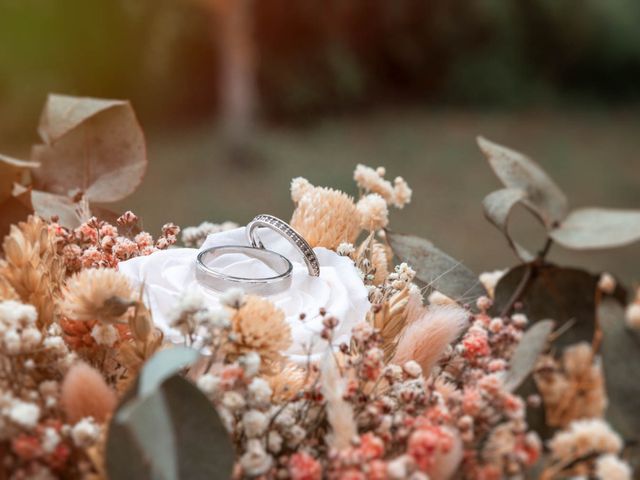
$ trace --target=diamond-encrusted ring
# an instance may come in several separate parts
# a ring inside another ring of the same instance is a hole
[[[247,294],[270,295],[287,290],[291,284],[291,275],[293,267],[290,261],[285,257],[275,252],[266,249],[247,246],[229,245],[205,249],[197,255],[196,266],[196,278],[201,285],[217,292],[223,292],[233,287],[239,287]],[[229,254],[240,254],[260,261],[270,268],[276,274],[263,277],[242,277],[229,275],[214,266],[214,259]]]
[[[319,276],[320,272],[320,267],[319,262],[313,250],[306,240],[288,224],[280,219],[271,215],[266,214],[262,214],[257,216],[247,224],[246,231],[247,238],[250,244],[256,248],[265,248],[258,234],[258,229],[263,227],[273,230],[281,235],[289,241],[302,255],[311,276]]]

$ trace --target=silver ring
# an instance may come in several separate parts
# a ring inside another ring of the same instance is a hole
[[[291,275],[293,267],[290,261],[284,256],[270,250],[246,246],[227,245],[205,249],[197,255],[196,266],[196,279],[203,286],[217,292],[223,292],[231,288],[241,288],[246,293],[250,294],[269,295],[278,293],[286,290],[290,287],[292,279]],[[233,276],[225,274],[208,265],[210,261],[223,255],[239,253],[261,261],[276,272],[276,276],[254,278]]]
[[[291,243],[302,255],[309,271],[309,275],[314,276],[319,276],[320,272],[320,267],[319,262],[313,250],[306,240],[288,224],[276,217],[266,214],[262,214],[255,217],[252,221],[247,224],[246,231],[247,238],[252,247],[264,249],[265,248],[257,233],[257,229],[263,227],[273,230],[281,235]]]

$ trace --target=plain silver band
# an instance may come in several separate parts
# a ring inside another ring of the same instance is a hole
[[[285,257],[276,252],[270,250],[246,246],[227,245],[205,249],[197,255],[196,266],[196,279],[203,286],[217,292],[224,292],[231,288],[241,288],[246,294],[272,295],[289,289],[292,280],[291,275],[293,267],[290,261]],[[279,274],[271,277],[262,277],[254,278],[233,276],[224,274],[208,266],[206,262],[227,254],[233,254],[238,253],[260,260]]]
[[[247,239],[252,246],[256,248],[265,248],[258,235],[257,229],[262,227],[270,229],[278,233],[282,236],[295,248],[300,252],[307,266],[308,270],[310,276],[319,276],[320,272],[320,267],[318,259],[313,250],[306,240],[288,224],[280,219],[271,215],[263,214],[257,216],[250,222],[246,225],[246,233]]]

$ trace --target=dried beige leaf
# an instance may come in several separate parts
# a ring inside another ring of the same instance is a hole
[[[110,202],[119,200],[132,193],[141,181],[146,169],[146,150],[144,136],[129,102],[118,100],[104,100],[56,95],[50,95],[45,106],[38,131],[44,143],[33,147],[31,158],[41,163],[41,167],[34,171],[34,188],[63,196],[80,191],[88,200],[98,202]]]

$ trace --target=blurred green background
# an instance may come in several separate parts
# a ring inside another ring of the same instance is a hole
[[[386,165],[389,176],[403,175],[414,189],[414,201],[402,211],[392,212],[391,228],[425,236],[478,271],[505,267],[516,262],[502,238],[483,218],[480,201],[498,185],[473,141],[478,133],[527,153],[539,161],[565,190],[574,206],[640,207],[640,2],[633,0],[0,0],[0,152],[26,156],[47,93],[130,99],[147,134],[150,161],[147,177],[139,190],[116,207],[136,210],[152,232],[169,219],[184,226],[207,220],[244,222],[263,211],[288,218],[292,209],[287,186],[291,176],[305,175],[313,184],[332,186],[356,193],[351,177],[355,164]],[[612,271],[627,280],[640,280],[640,249],[638,245],[611,252],[571,253],[555,248],[552,257],[559,261]],[[517,217],[516,234],[535,246],[542,235],[525,212]]]

